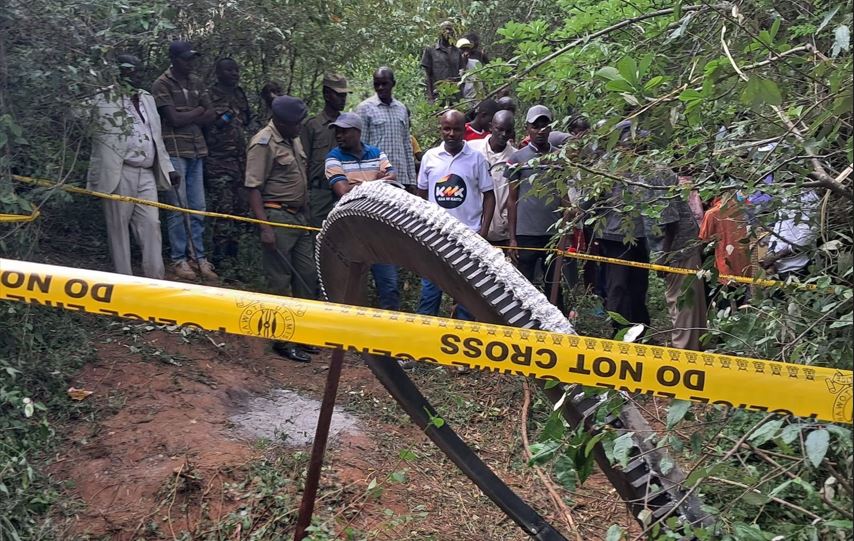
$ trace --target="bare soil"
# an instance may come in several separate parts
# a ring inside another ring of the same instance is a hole
[[[256,425],[288,416],[287,397],[302,403],[291,423],[302,432],[313,431],[314,406],[321,397],[330,355],[324,351],[306,366],[279,358],[259,339],[115,323],[97,336],[97,361],[86,366],[74,379],[73,386],[95,392],[85,402],[80,417],[64,428],[66,442],[47,469],[65,488],[65,514],[55,519],[65,525],[63,539],[206,539],[220,530],[218,524],[247,506],[247,494],[236,487],[253,485],[253,464],[273,456],[290,467],[292,481],[280,491],[298,505],[308,441],[286,437],[288,422],[282,421],[274,431],[251,431],[242,420],[250,413],[271,409]],[[327,454],[316,518],[342,539],[349,528],[363,533],[358,538],[398,540],[522,540],[529,539],[458,471],[405,416],[358,358],[346,358],[339,394],[339,419],[345,419]],[[413,373],[443,415],[497,473],[571,539],[602,539],[613,522],[637,530],[605,478],[597,473],[574,494],[565,493],[579,534],[575,535],[556,512],[541,483],[522,459],[520,432],[521,383],[517,379],[483,374],[455,375],[433,367]],[[266,522],[282,520],[286,532],[295,515],[296,509],[282,517],[265,517]]]

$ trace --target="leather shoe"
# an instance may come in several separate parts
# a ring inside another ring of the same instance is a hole
[[[272,350],[279,355],[296,362],[304,363],[308,363],[311,361],[311,357],[305,352],[300,349],[297,345],[286,342],[274,342]]]

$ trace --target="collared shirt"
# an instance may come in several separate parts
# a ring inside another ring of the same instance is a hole
[[[271,121],[252,138],[247,154],[247,162],[244,186],[259,189],[265,202],[277,202],[293,209],[303,208],[307,204],[308,194],[306,156],[299,138],[286,139],[281,136]]]
[[[188,88],[184,88],[174,76],[170,67],[152,84],[152,92],[158,108],[173,106],[177,112],[187,112],[201,106],[206,108],[210,106],[210,100],[206,90],[199,79],[189,76]],[[180,128],[172,127],[163,116],[162,129],[162,134],[166,149],[171,157],[192,158],[206,157],[208,152],[206,142],[201,127],[197,124],[189,124]]]
[[[325,162],[325,177],[330,187],[337,182],[345,181],[352,185],[356,185],[382,178],[386,176],[394,170],[385,153],[378,148],[370,145],[362,144],[362,153],[358,156],[345,151],[340,146],[332,149],[327,155]]]
[[[127,146],[124,158],[124,164],[129,166],[143,168],[151,168],[154,164],[156,153],[156,148],[148,119],[148,115],[157,113],[145,110],[143,103],[139,101],[140,113],[134,105],[132,97],[121,97],[124,109],[130,121],[130,132],[127,138]]]
[[[453,45],[444,46],[439,41],[435,45],[425,48],[420,65],[428,72],[433,81],[447,80],[457,82],[460,80],[460,70],[465,67],[462,58],[460,50]]]
[[[516,149],[508,142],[505,148],[500,152],[493,151],[489,144],[491,134],[484,139],[479,139],[468,142],[467,145],[473,150],[480,153],[485,157],[490,169],[496,202],[493,218],[486,238],[491,241],[501,241],[510,239],[508,227],[508,214],[507,203],[509,195],[509,185],[504,173],[507,167],[507,162]]]
[[[219,120],[225,113],[231,117],[229,122],[217,127],[216,123],[206,130],[206,140],[209,158],[218,159],[237,160],[242,164],[246,153],[246,132],[251,120],[251,115],[248,100],[243,89],[238,86],[232,89],[225,88],[216,84],[209,89],[210,102]]]
[[[330,123],[334,122],[335,118],[329,116],[324,109],[319,113],[308,120],[303,126],[300,138],[304,149],[308,157],[309,186],[313,189],[320,188],[325,188],[329,186],[325,172],[327,154],[336,147],[335,131],[329,128]]]
[[[479,131],[472,127],[471,123],[465,123],[465,132],[464,139],[467,141],[472,141],[476,140],[483,139],[489,136],[491,132],[487,129]]]
[[[812,244],[818,236],[818,225],[817,221],[819,197],[813,190],[807,190],[800,195],[796,201],[787,198],[782,201],[782,208],[778,211],[776,221],[774,225],[769,246],[769,252],[775,254],[789,248],[793,254],[787,257],[780,258],[776,263],[777,273],[785,273],[801,270],[809,264],[810,259],[807,253],[802,252],[802,248]]]
[[[360,103],[355,110],[363,118],[364,128],[362,132],[362,142],[382,149],[397,168],[397,182],[404,185],[415,185],[416,177],[414,157],[410,137],[409,120],[406,108],[401,102],[395,99],[389,104],[384,103],[375,95]]]
[[[563,194],[557,192],[555,175],[547,174],[548,170],[543,166],[536,166],[530,162],[556,149],[550,145],[546,152],[540,153],[534,144],[530,143],[517,151],[509,158],[505,175],[511,184],[518,185],[519,189],[517,205],[517,213],[516,234],[527,236],[542,236],[551,235],[550,230],[559,219],[559,211]],[[535,179],[538,186],[532,185]]]
[[[418,188],[428,191],[429,201],[436,204],[474,231],[478,231],[481,226],[483,199],[483,193],[493,191],[493,182],[489,172],[489,167],[484,156],[465,143],[462,150],[454,156],[445,150],[444,142],[438,146],[430,149],[423,156],[418,178]]]

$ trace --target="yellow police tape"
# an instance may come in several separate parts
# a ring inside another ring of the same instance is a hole
[[[468,322],[299,299],[10,260],[0,258],[0,299],[172,325],[195,326],[203,329],[383,355],[451,366],[467,366],[489,371],[693,401],[847,423],[852,421],[852,371],[635,344],[587,337]]]
[[[181,212],[213,218],[234,220],[259,225],[267,225],[274,227],[296,229],[317,232],[321,228],[266,221],[249,217],[183,208],[157,202],[132,197],[93,191],[77,187],[54,183],[52,181],[17,175],[12,175],[13,179],[23,183],[44,187],[60,189],[67,192],[91,196],[106,199],[150,206],[174,212]],[[689,275],[697,275],[698,270],[687,269],[600,256],[560,250],[556,248],[517,247],[512,250],[523,251],[540,251],[557,253],[565,257],[602,263],[608,263],[647,269],[653,271]],[[740,283],[765,287],[783,287],[790,286],[797,289],[814,290],[818,289],[815,284],[807,284],[795,282],[789,283],[781,281],[722,274],[719,278]]]
[[[614,263],[626,266],[647,269],[653,271],[696,276],[703,270],[666,266],[658,264],[638,262],[629,260],[615,259],[597,255],[574,252],[552,248],[524,248],[523,250],[554,252],[565,257],[600,263]],[[798,289],[817,290],[818,286],[814,284],[794,282],[789,283],[781,281],[748,277],[738,275],[718,274],[719,279],[763,287],[783,287],[790,286]]]
[[[213,218],[227,219],[260,225],[267,225],[275,227],[313,231],[321,230],[315,227],[281,223],[268,221],[242,216],[184,208],[158,202],[133,197],[94,191],[81,188],[18,175],[11,175],[14,180],[24,183],[43,187],[59,189],[71,193],[93,196],[98,198],[150,206],[169,211],[180,212]]]
[[[0,223],[21,223],[34,221],[36,219],[40,216],[40,212],[38,208],[34,205],[32,205],[32,211],[29,215],[7,214],[0,214]]]

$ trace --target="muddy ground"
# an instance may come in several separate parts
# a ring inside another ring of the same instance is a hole
[[[80,406],[78,418],[65,426],[65,443],[53,459],[48,471],[64,488],[64,504],[55,521],[62,525],[63,539],[250,539],[287,539],[293,528],[317,412],[328,368],[329,352],[318,354],[311,364],[292,363],[272,353],[266,340],[113,322],[93,337],[98,360],[86,366],[73,380],[73,386],[94,392]],[[333,431],[316,512],[316,539],[461,540],[520,540],[529,539],[466,479],[409,421],[357,357],[346,357]],[[565,493],[578,536],[557,512],[544,487],[524,460],[520,441],[521,381],[513,378],[482,374],[456,375],[437,367],[415,369],[412,374],[446,419],[510,485],[570,539],[602,539],[612,523],[632,527],[630,518],[603,475],[597,474],[573,494]]]

